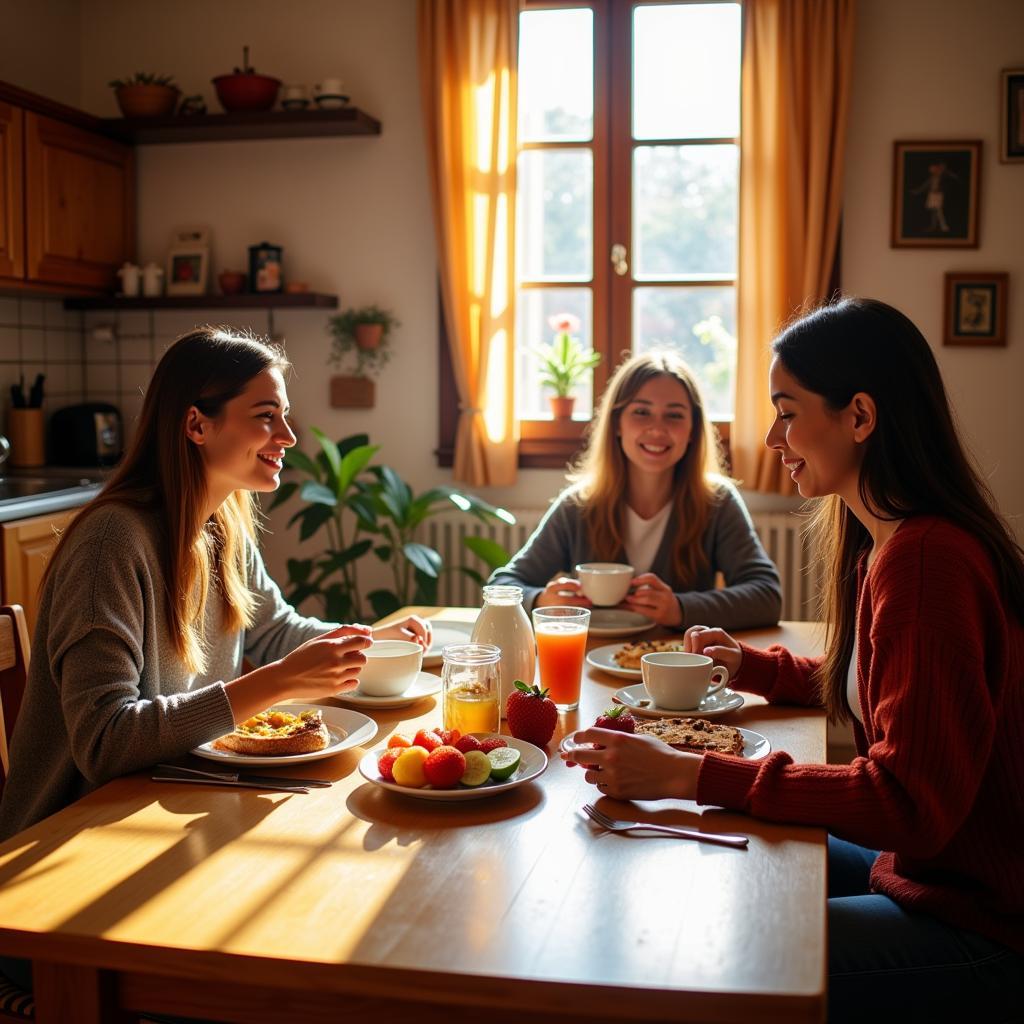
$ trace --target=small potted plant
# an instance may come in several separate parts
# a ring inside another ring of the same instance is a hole
[[[110,87],[114,89],[118,103],[124,117],[128,118],[147,117],[163,117],[171,115],[174,111],[180,92],[171,75],[137,72],[125,79],[116,79],[109,82]]]
[[[594,351],[586,352],[575,335],[580,329],[580,320],[570,313],[560,313],[549,317],[548,323],[556,333],[552,345],[541,345],[534,350],[541,362],[541,384],[550,388],[555,392],[549,399],[554,419],[571,419],[575,398],[572,391],[600,361],[600,354]]]
[[[401,324],[393,314],[375,305],[360,308],[350,308],[329,319],[328,327],[332,337],[332,349],[327,362],[340,369],[348,362],[351,375],[334,377],[331,382],[332,405],[344,407],[371,407],[374,403],[374,386],[369,377],[377,375],[387,363],[391,354],[388,342],[390,331]]]

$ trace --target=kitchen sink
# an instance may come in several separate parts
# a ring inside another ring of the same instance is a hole
[[[0,478],[0,509],[37,499],[84,494],[98,490],[100,485],[86,477],[61,476],[55,477],[9,476]]]

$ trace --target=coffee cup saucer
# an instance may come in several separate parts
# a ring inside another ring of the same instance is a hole
[[[420,671],[412,684],[401,694],[385,697],[362,694],[358,689],[335,695],[334,699],[356,707],[386,709],[404,707],[412,704],[417,701],[440,692],[442,684],[440,677],[428,672]]]
[[[730,712],[742,707],[745,701],[743,695],[726,687],[719,691],[704,698],[696,708],[685,710],[677,710],[663,709],[651,703],[644,685],[640,683],[617,690],[613,695],[613,701],[626,706],[632,714],[651,718],[674,717],[712,717]]]

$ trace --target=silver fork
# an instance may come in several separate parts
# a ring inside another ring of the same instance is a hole
[[[648,830],[715,844],[733,847],[747,847],[749,840],[747,836],[735,834],[707,833],[682,827],[651,823],[613,819],[597,809],[587,802],[583,807],[584,812],[599,825],[609,831]]]

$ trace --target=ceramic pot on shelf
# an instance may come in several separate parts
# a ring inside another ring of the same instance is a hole
[[[550,396],[549,400],[552,413],[555,419],[562,420],[572,419],[575,401],[575,396]]]

